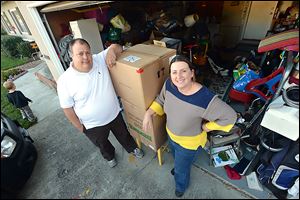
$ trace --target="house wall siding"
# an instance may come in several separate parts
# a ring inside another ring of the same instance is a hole
[[[16,33],[16,34],[9,33],[7,34],[21,37],[26,40],[34,40],[34,37],[32,35],[26,34],[22,34],[19,29],[17,25],[11,16],[9,10],[14,9],[18,6],[15,1],[7,1],[1,5],[1,12],[4,12],[6,15],[12,26],[13,26]],[[24,19],[27,26],[28,26],[28,23],[25,18],[23,13],[20,11]]]
[[[63,68],[56,55],[54,48],[49,48],[53,46],[52,45],[51,41],[48,35],[42,34],[43,33],[41,29],[45,29],[45,26],[41,27],[37,26],[36,21],[28,10],[32,8],[27,7],[32,4],[37,2],[35,1],[15,1],[19,9],[22,14],[24,19],[27,23],[28,27],[31,32],[32,35],[40,50],[42,55],[44,55],[49,58],[44,58],[45,61],[54,79],[57,80],[62,73],[64,72]],[[56,56],[56,58],[54,58],[52,55]]]

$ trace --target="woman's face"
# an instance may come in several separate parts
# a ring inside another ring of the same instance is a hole
[[[187,63],[182,61],[178,61],[171,64],[171,79],[174,85],[179,89],[184,89],[187,87],[189,87],[192,82],[192,79],[194,75],[194,71],[190,69],[188,64]]]

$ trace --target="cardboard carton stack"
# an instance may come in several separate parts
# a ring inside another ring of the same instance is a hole
[[[169,62],[176,53],[176,50],[156,46],[152,45],[138,44],[124,51],[117,61],[116,66],[111,69],[110,70],[111,77],[116,91],[121,98],[122,104],[124,108],[125,116],[131,135],[155,151],[157,151],[165,142],[167,138],[165,127],[165,117],[157,116],[153,117],[153,127],[148,132],[144,132],[142,128],[142,123],[144,114],[160,91],[164,82],[169,75]]]

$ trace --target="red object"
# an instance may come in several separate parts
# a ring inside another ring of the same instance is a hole
[[[269,100],[274,95],[266,95],[269,93],[261,91],[259,88],[259,86],[265,85],[268,87],[268,91],[272,91],[273,93],[271,94],[275,93],[276,89],[276,88],[278,85],[284,72],[284,67],[281,67],[268,76],[263,78],[255,79],[251,81],[246,85],[245,90],[246,92],[254,94],[259,97],[263,100]]]
[[[136,72],[140,74],[144,72],[145,71],[141,68],[139,69],[137,69]]]
[[[294,83],[298,85],[299,85],[299,79],[296,78],[292,76],[289,78],[288,84],[289,82],[289,84]]]
[[[231,89],[229,93],[229,96],[230,100],[235,101],[236,101],[248,104],[254,99],[254,95],[249,93],[243,92],[238,91],[232,88]]]
[[[229,166],[228,165],[224,166],[224,167],[226,171],[227,175],[230,179],[237,180],[241,179],[241,175],[236,171],[232,168]]]
[[[190,50],[195,47],[199,47],[199,45],[195,44],[190,44],[185,46],[182,48],[189,50]]]
[[[290,51],[299,51],[299,29],[293,29],[287,31],[272,35],[265,38],[261,40],[259,45],[258,48],[258,53],[270,51],[276,49],[278,49]]]
[[[88,19],[95,18],[96,18],[96,21],[101,24],[105,25],[109,25],[109,20],[110,20],[108,16],[109,16],[109,7],[103,6],[101,7],[99,7],[99,9],[87,11],[83,13],[84,18]]]

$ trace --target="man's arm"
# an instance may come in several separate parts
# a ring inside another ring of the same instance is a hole
[[[117,44],[111,44],[111,46],[110,46],[106,56],[106,63],[109,68],[113,67],[116,63],[117,57],[119,57],[123,50],[121,45]]]
[[[83,132],[83,125],[81,123],[74,110],[72,106],[71,108],[64,108],[63,110],[67,118],[73,125],[74,126],[81,132]]]

